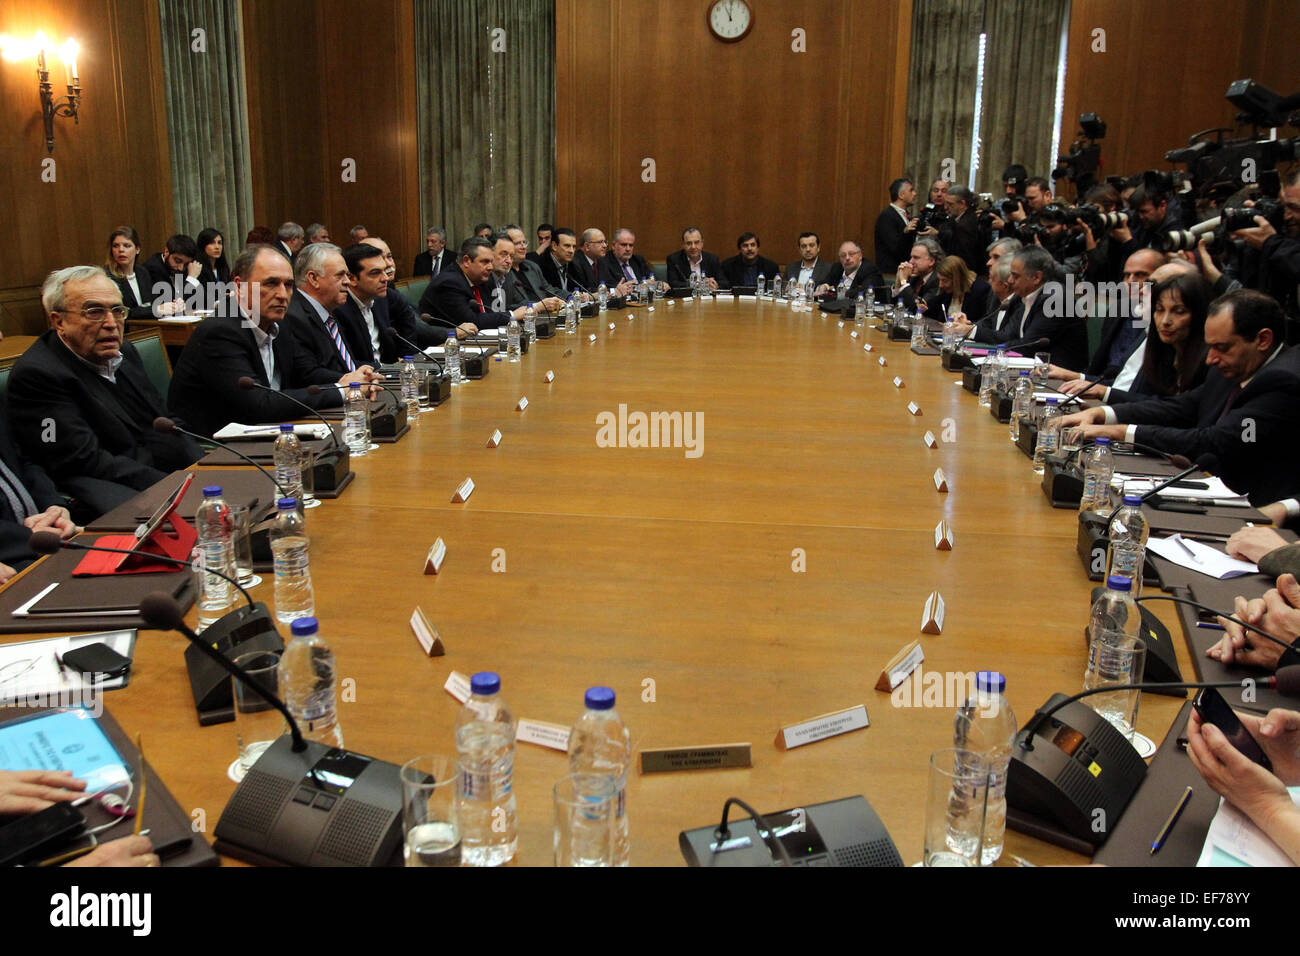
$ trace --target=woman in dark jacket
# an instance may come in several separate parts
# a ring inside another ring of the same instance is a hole
[[[1180,394],[1202,384],[1207,372],[1204,330],[1211,294],[1210,286],[1196,273],[1180,273],[1155,285],[1151,291],[1151,314],[1142,366],[1129,390],[1111,389],[1106,398],[1108,405]]]
[[[135,229],[129,226],[120,226],[111,233],[108,244],[108,256],[104,267],[105,271],[119,287],[123,301],[129,310],[128,321],[155,318],[152,307],[153,303],[152,282],[147,271],[137,262],[141,247],[139,236]]]

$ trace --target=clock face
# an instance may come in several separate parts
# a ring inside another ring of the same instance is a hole
[[[752,12],[746,0],[716,0],[708,9],[708,22],[711,30],[718,39],[728,42],[741,40],[751,29],[753,20]]]

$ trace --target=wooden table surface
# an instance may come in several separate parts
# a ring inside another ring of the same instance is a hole
[[[580,715],[586,686],[612,685],[635,748],[751,741],[753,768],[629,777],[627,794],[634,865],[681,865],[678,831],[716,823],[724,800],[733,794],[768,812],[862,793],[880,815],[907,864],[920,859],[928,755],[951,744],[954,700],[931,707],[898,707],[873,687],[883,666],[907,642],[920,638],[927,671],[1002,670],[1021,725],[1051,693],[1081,690],[1090,584],[1075,552],[1076,514],[1051,509],[1027,460],[952,372],[869,329],[851,338],[852,324],[769,304],[726,300],[619,312],[584,322],[580,334],[538,342],[519,364],[494,363],[487,378],[457,387],[449,404],[422,414],[406,438],[352,462],[358,478],[342,497],[308,513],[317,611],[343,680],[342,725],[348,747],[397,764],[428,750],[454,754],[453,725],[459,705],[442,687],[450,671],[498,670],[514,716],[568,724]],[[151,762],[209,836],[234,786],[224,774],[236,751],[233,724],[198,728],[183,667],[181,635],[142,633],[131,685],[105,702],[127,733],[143,732]],[[551,786],[567,771],[564,754],[520,743],[514,769],[520,824],[519,865],[551,864]],[[682,448],[599,447],[596,416],[620,407],[703,414],[702,453],[691,459]],[[773,746],[780,725],[865,703],[871,727],[785,753]],[[1138,727],[1158,742],[1179,708],[1176,698],[1143,696]],[[447,644],[446,657],[425,658],[407,623],[416,604],[424,608]],[[1038,863],[1084,861],[1079,856],[1009,831],[1006,849]],[[948,608],[942,635],[920,635],[923,603],[938,588]],[[441,574],[423,575],[423,556],[437,535],[448,545]],[[933,527],[945,517],[956,535],[951,553],[934,549]],[[477,488],[465,505],[449,501],[465,476]],[[946,472],[951,491],[940,495],[931,480],[937,466]],[[252,596],[272,604],[270,575]],[[493,428],[503,433],[499,448],[485,447]],[[934,450],[922,442],[926,429],[942,440]],[[1155,612],[1181,634],[1166,605]],[[1192,673],[1180,638],[1179,662]]]

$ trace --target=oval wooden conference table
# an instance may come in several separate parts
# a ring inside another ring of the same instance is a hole
[[[862,793],[877,810],[907,864],[921,859],[928,755],[951,744],[954,700],[930,707],[897,707],[873,686],[886,662],[908,642],[920,638],[926,671],[1002,670],[1021,725],[1051,693],[1081,690],[1090,588],[1075,550],[1076,515],[1051,509],[1027,460],[952,372],[869,329],[854,339],[852,323],[772,304],[729,300],[621,311],[583,322],[580,334],[539,341],[518,364],[494,363],[487,378],[455,388],[452,401],[422,414],[405,438],[353,461],[356,482],[307,516],[317,615],[355,698],[339,705],[347,747],[397,764],[428,751],[454,754],[453,725],[460,705],[442,687],[451,671],[497,670],[514,716],[570,725],[580,714],[588,685],[613,686],[635,748],[751,742],[753,768],[628,776],[628,801],[633,865],[681,865],[679,831],[717,823],[724,799],[735,794],[763,813]],[[185,675],[179,634],[142,633],[130,687],[106,697],[106,706],[130,735],[143,732],[148,756],[183,808],[204,810],[208,838],[234,788],[225,771],[237,752],[233,724],[198,728]],[[520,866],[552,864],[552,786],[568,769],[564,754],[521,742],[515,762]],[[596,419],[621,408],[703,416],[698,458],[679,448],[601,447]],[[864,703],[871,727],[783,753],[773,743],[779,726]],[[1159,742],[1179,708],[1174,698],[1143,695],[1138,728]],[[1083,857],[1009,831],[1006,850],[1038,863],[1086,861]],[[441,632],[447,656],[426,658],[407,623],[419,604]],[[924,601],[937,588],[948,607],[942,635],[920,634]],[[439,535],[448,547],[440,575],[422,574],[425,552]],[[954,550],[936,551],[933,530],[941,518],[954,530]],[[468,476],[476,487],[467,504],[452,504],[455,487]],[[272,580],[266,575],[252,596],[272,605]],[[931,476],[942,466],[951,491],[938,494]],[[952,440],[927,448],[925,430]],[[503,434],[499,448],[485,444],[495,428]],[[1179,640],[1183,673],[1193,673]]]

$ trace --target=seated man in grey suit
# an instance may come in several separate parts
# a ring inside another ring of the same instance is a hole
[[[539,311],[556,312],[565,304],[559,290],[548,283],[537,263],[529,257],[527,235],[517,224],[508,224],[504,231],[514,244],[513,271],[517,285],[524,297],[524,301],[532,302]]]
[[[188,437],[158,434],[153,428],[154,418],[170,415],[167,406],[151,382],[133,345],[122,337],[127,312],[118,286],[97,266],[80,266],[55,271],[45,281],[41,298],[52,326],[18,359],[11,374],[7,398],[14,438],[27,457],[42,467],[59,489],[76,500],[78,517],[94,518],[166,477],[171,471],[187,467],[203,456],[200,447]]]
[[[820,259],[820,238],[815,232],[803,232],[798,238],[799,260],[788,264],[786,268],[786,281],[797,280],[798,286],[804,288],[810,280],[815,288],[823,284],[831,270],[831,264]]]

